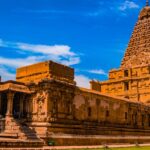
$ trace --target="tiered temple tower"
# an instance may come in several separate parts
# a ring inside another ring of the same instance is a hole
[[[139,66],[148,65],[150,64],[150,7],[148,6],[147,6],[143,8],[139,16],[138,22],[136,24],[132,35],[127,49],[120,68],[122,69],[131,68]]]
[[[114,69],[109,72],[109,80],[107,81],[102,82],[96,81],[91,81],[91,89],[94,90],[99,91],[102,93],[110,95],[122,97],[127,98],[131,100],[145,102],[143,103],[148,103],[150,100],[150,7],[148,1],[147,1],[145,6],[140,13],[136,24],[130,40],[120,67],[119,69]]]

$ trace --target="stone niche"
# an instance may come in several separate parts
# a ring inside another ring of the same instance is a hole
[[[53,79],[69,83],[74,84],[74,69],[71,68],[63,65],[61,64],[56,63],[52,61],[45,61],[47,62],[42,62],[35,64],[23,67],[17,69],[16,74],[16,81],[26,83],[32,82],[37,83],[41,81],[42,80],[48,80]]]

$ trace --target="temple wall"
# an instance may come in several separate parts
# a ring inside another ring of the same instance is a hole
[[[142,66],[140,67],[136,67],[124,70],[114,70],[110,71],[109,75],[109,79],[107,81],[101,82],[95,81],[91,81],[91,89],[94,90],[101,92],[101,93],[110,95],[114,96],[118,96],[123,98],[127,98],[131,100],[145,102],[143,103],[149,102],[150,98],[150,70],[149,66]]]
[[[32,102],[32,110],[30,110],[31,114],[31,121],[40,121],[38,122],[52,121],[64,119],[68,119],[72,117],[72,107],[73,107],[72,103],[74,95],[74,86],[72,85],[66,84],[59,82],[50,82],[44,81],[37,84],[33,84],[35,85],[31,87],[34,92],[31,96],[30,98]]]
[[[150,111],[149,107],[136,103],[129,102],[129,101],[116,98],[117,99],[108,96],[104,96],[100,94],[96,94],[91,91],[91,92],[84,89],[82,89],[77,92],[75,97],[74,99],[75,117],[77,120],[90,121],[96,121],[100,123],[105,123],[111,125],[109,124],[118,125],[127,125],[128,127],[132,127],[136,124],[137,124],[138,127],[143,127],[143,123],[144,125],[144,126],[149,128],[149,123],[148,119],[150,119],[149,116]],[[134,118],[137,113],[137,115],[135,119],[135,124],[133,122],[133,118]],[[143,116],[143,121],[142,119]],[[89,112],[90,110],[90,114]]]
[[[122,134],[132,135],[137,134],[143,134],[142,131],[138,133],[138,129],[145,130],[145,129],[150,130],[150,110],[149,106],[144,105],[141,103],[135,102],[131,102],[127,99],[119,98],[106,95],[100,93],[95,91],[76,87],[72,85],[62,83],[53,81],[54,82],[42,82],[34,87],[36,92],[32,95],[33,105],[33,112],[31,116],[31,120],[35,127],[38,132],[44,129],[44,132],[53,133],[72,134],[81,135],[79,134],[86,135],[98,135],[105,134],[109,135],[113,134],[117,135]],[[40,127],[41,123],[47,123]]]
[[[70,83],[74,84],[74,69],[71,68],[61,64],[56,63],[52,61],[45,61],[47,62],[43,62],[27,66],[19,68],[16,71],[16,81],[25,83],[29,83],[32,82],[37,83],[43,80],[48,80],[53,79]]]
[[[51,78],[44,80],[35,81],[34,83],[26,84],[32,93],[29,99],[30,105],[28,112],[28,120],[39,134],[47,136],[50,133],[58,133],[90,135],[96,135],[107,134],[109,135],[114,134],[118,135],[122,133],[129,135],[137,133],[138,129],[145,130],[145,129],[150,130],[150,110],[149,106],[142,104],[136,100],[144,100],[148,98],[149,94],[148,92],[150,87],[149,78],[148,67],[141,69],[143,76],[138,75],[134,78],[135,71],[130,69],[125,72],[127,70],[115,70],[111,71],[109,77],[109,81],[103,82],[98,82],[92,81],[91,85],[91,89],[86,89],[75,86],[73,73],[74,73],[72,69],[52,62],[51,66],[49,71]],[[130,101],[129,99],[135,100],[136,102]],[[124,87],[127,82],[128,86]],[[143,134],[142,130],[139,134]],[[26,79],[26,76],[21,79]],[[32,80],[32,73],[31,78]],[[130,130],[132,131],[125,131]]]

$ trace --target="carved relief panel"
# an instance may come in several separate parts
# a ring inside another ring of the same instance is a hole
[[[47,116],[47,107],[48,93],[47,91],[41,91],[37,93],[33,99],[33,108],[34,112],[33,117],[33,121],[45,121]]]

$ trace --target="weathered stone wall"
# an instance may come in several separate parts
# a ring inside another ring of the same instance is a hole
[[[118,96],[123,98],[127,98],[134,101],[140,101],[146,103],[148,103],[150,99],[150,69],[149,65],[147,65],[145,66],[135,67],[127,69],[122,69],[114,70],[110,71],[109,76],[109,80],[107,81],[101,82],[95,81],[91,81],[91,89],[94,90],[98,91],[102,93],[114,96]]]
[[[52,80],[48,82],[41,82],[37,85],[32,86],[32,90],[35,89],[35,93],[32,95],[33,107],[31,115],[32,128],[34,126],[37,132],[42,130],[45,132],[45,136],[51,136],[51,134],[64,134],[87,135],[121,135],[119,134],[133,135],[137,134],[142,135],[149,134],[150,126],[150,107],[142,104],[143,103],[131,102],[127,99],[126,99],[104,95],[98,92],[91,90],[76,87],[73,85],[68,84]],[[149,131],[145,133],[143,131],[146,129]]]
[[[75,88],[74,84],[71,84],[64,82],[52,79],[51,80],[47,80],[39,82],[38,84],[32,83],[28,85],[29,88],[32,92],[31,96],[28,98],[30,103],[30,117],[30,121],[36,122],[42,122],[54,120],[62,118],[63,119],[70,118],[71,115],[72,117],[72,106],[74,94],[74,90]]]
[[[53,79],[70,83],[75,84],[74,79],[74,69],[71,68],[63,65],[61,64],[56,63],[52,61],[45,61],[47,62],[43,62],[27,66],[23,67],[17,69],[16,74],[16,80],[19,82],[28,83],[32,82],[37,83],[43,80],[46,80]]]
[[[83,89],[79,89],[81,90],[78,90],[74,99],[75,114],[75,118],[78,120],[98,122],[101,124],[106,123],[104,124],[115,125],[125,125],[129,127],[135,127],[143,128],[143,126],[147,128],[149,128],[149,124],[150,118],[149,113],[150,115],[150,108],[139,103],[137,103],[131,102],[125,99],[114,98],[109,96],[103,95],[97,92],[93,92],[89,90]],[[90,109],[90,114],[89,111],[89,107]]]

